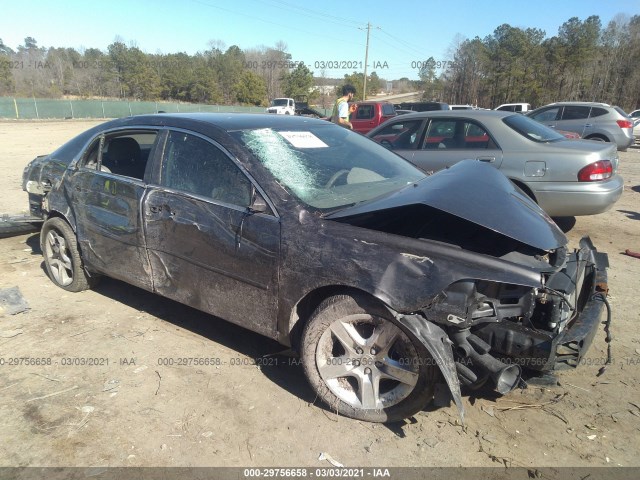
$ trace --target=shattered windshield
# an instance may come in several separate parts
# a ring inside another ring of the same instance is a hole
[[[307,205],[322,210],[329,210],[364,202],[399,189],[411,183],[417,182],[426,175],[403,159],[365,137],[345,129],[329,124],[315,126],[305,125],[303,130],[277,130],[270,128],[240,131],[233,133],[258,159],[284,188]]]

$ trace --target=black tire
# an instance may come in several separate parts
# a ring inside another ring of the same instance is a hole
[[[433,398],[435,383],[439,375],[439,369],[424,347],[396,324],[391,315],[378,301],[364,295],[339,295],[328,298],[319,305],[304,328],[301,345],[301,355],[303,367],[308,380],[319,398],[333,410],[342,415],[360,420],[375,422],[389,422],[398,421],[411,416],[424,408]],[[346,343],[352,343],[352,347],[346,347]],[[345,332],[348,337],[345,343],[344,338]],[[371,390],[365,391],[372,384]]]
[[[601,135],[596,135],[589,136],[584,139],[602,142],[609,142],[611,141],[607,138]]]
[[[96,275],[89,276],[83,267],[82,260],[79,251],[75,234],[67,222],[60,218],[55,217],[47,220],[42,227],[40,241],[48,276],[56,285],[65,290],[73,292],[79,292],[94,287],[100,277]]]

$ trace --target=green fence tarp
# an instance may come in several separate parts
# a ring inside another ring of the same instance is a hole
[[[249,113],[264,113],[265,109],[261,107],[217,105],[179,103],[167,102],[149,102],[104,100],[74,100],[0,97],[0,118],[11,119],[59,119],[72,118],[76,119],[89,118],[115,118],[160,112],[170,113],[199,112],[215,113],[220,112]],[[324,109],[318,109],[321,113]]]

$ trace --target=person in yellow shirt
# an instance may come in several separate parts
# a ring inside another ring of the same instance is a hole
[[[342,96],[336,99],[331,117],[333,122],[346,128],[353,129],[353,127],[350,121],[350,113],[355,110],[354,105],[352,105],[352,111],[349,107],[349,102],[354,98],[356,91],[355,86],[348,84],[343,86],[342,91]]]

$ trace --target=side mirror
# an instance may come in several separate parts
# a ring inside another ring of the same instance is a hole
[[[264,213],[268,211],[269,207],[264,199],[257,191],[254,195],[252,203],[249,207],[249,211],[253,213]]]

